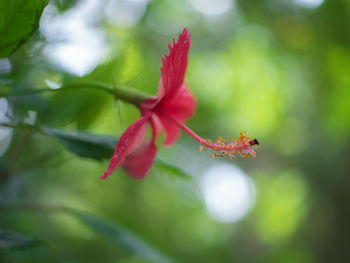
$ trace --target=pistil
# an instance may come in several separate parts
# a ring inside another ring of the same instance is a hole
[[[212,141],[208,139],[204,139],[199,136],[194,132],[187,126],[182,122],[163,112],[157,111],[167,118],[172,121],[182,129],[193,138],[200,143],[200,148],[199,146],[198,151],[204,151],[209,150],[211,156],[215,158],[222,157],[229,157],[229,159],[235,158],[238,153],[242,158],[253,157],[255,158],[256,156],[255,150],[259,144],[258,140],[256,139],[251,140],[251,137],[245,135],[246,131],[240,133],[240,137],[237,139],[232,139],[229,137],[223,138],[219,136],[218,140]],[[255,149],[252,148],[256,145]]]

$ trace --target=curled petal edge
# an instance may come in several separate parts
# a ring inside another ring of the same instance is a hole
[[[142,142],[145,135],[145,131],[147,128],[147,123],[146,123],[149,118],[151,113],[150,112],[145,115],[141,117],[129,126],[121,136],[116,147],[113,155],[111,159],[108,167],[104,173],[99,179],[105,179],[115,171],[125,159],[130,152],[139,147]]]

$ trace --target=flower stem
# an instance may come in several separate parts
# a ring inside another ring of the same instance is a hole
[[[61,88],[54,89],[47,87],[39,89],[32,88],[26,89],[16,89],[6,88],[8,89],[2,88],[0,91],[0,96],[8,97],[13,96],[24,95],[28,95],[41,93],[48,92],[54,92],[52,93],[70,90],[74,90],[78,88],[91,88],[101,90],[109,93],[113,95],[114,95],[114,91],[112,87],[106,84],[98,82],[83,82],[81,83],[77,83],[65,84],[60,87]]]
[[[56,213],[60,212],[69,211],[69,210],[70,209],[60,205],[47,205],[31,203],[0,203],[0,210],[10,210],[8,211],[15,210],[23,210],[28,211],[43,212]]]
[[[107,84],[99,82],[82,82],[80,83],[70,83],[64,84],[60,87],[56,89],[53,89],[49,87],[38,89],[34,88],[24,89],[14,89],[1,87],[0,92],[0,97],[5,97],[25,95],[29,95],[43,93],[48,92],[53,93],[74,90],[81,88],[89,88],[103,91],[108,93],[114,96],[115,98],[125,102],[133,104],[137,106],[143,102],[151,97],[151,96],[129,88],[111,86]]]
[[[134,89],[119,87],[118,88],[114,87],[113,92],[114,95],[116,99],[119,99],[125,102],[133,104],[136,106],[138,106],[143,102],[150,98],[151,96],[148,95],[135,90]]]

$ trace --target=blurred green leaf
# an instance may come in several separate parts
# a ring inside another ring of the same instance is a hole
[[[0,1],[0,57],[4,58],[9,56],[18,48],[38,29],[39,25],[39,21],[43,11],[49,1],[47,0],[18,0],[14,1]]]
[[[182,179],[187,181],[194,182],[193,178],[192,176],[188,174],[180,168],[172,164],[168,163],[161,159],[162,158],[157,157],[155,163],[156,168],[158,168],[162,173],[166,173],[167,175]]]
[[[77,155],[81,157],[87,158],[91,158],[100,161],[104,159],[108,159],[112,156],[118,140],[115,136],[105,135],[96,135],[80,131],[75,132],[71,131],[67,131],[59,129],[53,129],[41,126],[41,128],[45,133],[54,137],[60,141],[66,148]],[[173,177],[179,178],[184,180],[193,182],[193,177],[188,174],[178,167],[172,164],[168,163],[161,159],[162,158],[157,157],[154,164],[161,172]]]
[[[118,140],[115,136],[101,135],[95,135],[88,133],[80,131],[79,132],[67,131],[59,129],[53,129],[45,127],[40,127],[44,132],[54,137],[60,141],[66,148],[77,155],[81,157],[96,159],[96,160],[109,159],[112,155],[116,146]]]
[[[111,222],[91,214],[70,209],[69,211],[79,219],[100,234],[119,246],[120,246],[131,252],[140,254],[146,258],[155,262],[174,262],[163,254],[132,233],[121,226],[114,222]]]
[[[2,248],[6,248],[12,250],[18,250],[31,249],[35,247],[47,245],[51,244],[47,241],[41,239],[35,238],[31,238],[25,237],[17,233],[10,231],[0,230],[0,247]]]
[[[45,126],[56,127],[65,126],[74,123],[76,124],[79,130],[88,129],[95,120],[102,114],[109,103],[113,102],[114,99],[110,93],[105,92],[106,88],[91,89],[90,87],[91,83],[80,83],[77,82],[72,84],[67,84],[64,92],[56,92],[51,96],[49,98],[47,103],[42,111],[38,113],[38,121]]]

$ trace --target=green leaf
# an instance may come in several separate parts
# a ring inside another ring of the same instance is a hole
[[[80,131],[68,131],[66,130],[49,128],[44,126],[36,126],[25,124],[21,125],[17,125],[17,127],[22,127],[42,132],[55,138],[70,151],[80,157],[94,159],[100,161],[111,158],[113,154],[118,141],[117,136],[105,135],[97,135]],[[157,156],[153,165],[163,174],[191,182],[195,183],[194,178],[178,167],[163,160]]]
[[[101,135],[94,135],[89,133],[83,132],[77,132],[67,131],[59,129],[53,129],[41,126],[41,130],[47,134],[52,136],[59,140],[66,148],[80,157],[96,159],[97,160],[108,159],[112,156],[118,140],[115,136]]]
[[[182,179],[187,181],[194,182],[194,178],[190,175],[188,174],[180,168],[172,164],[168,163],[161,159],[162,158],[157,157],[155,163],[156,168],[157,168],[162,172],[167,174],[167,175]]]
[[[41,130],[47,134],[52,136],[59,140],[66,148],[77,155],[81,157],[87,158],[91,158],[100,161],[104,159],[110,159],[113,154],[115,148],[117,144],[118,139],[114,136],[106,135],[96,135],[80,131],[75,132],[71,131],[67,131],[60,129],[53,129],[41,126]],[[168,163],[161,159],[162,158],[157,157],[154,164],[158,170],[170,176],[182,179],[187,181],[194,182],[193,177],[188,174],[178,167],[172,164]]]
[[[79,219],[91,228],[117,245],[124,248],[130,252],[139,254],[148,259],[154,262],[158,262],[162,263],[173,262],[172,260],[148,244],[143,240],[137,236],[116,223],[98,217],[94,215],[88,213],[70,209],[69,211]]]
[[[0,1],[0,57],[4,58],[9,56],[15,51],[38,29],[39,25],[39,21],[43,11],[47,4],[48,4],[49,0],[11,0],[9,1]]]
[[[83,130],[88,129],[95,120],[102,114],[107,106],[106,101],[113,101],[113,90],[108,89],[108,85],[99,83],[79,83],[78,81],[74,83],[65,84],[59,89],[53,90],[53,95],[49,97],[47,102],[42,111],[37,114],[38,122],[46,126],[62,127],[74,123],[76,124],[78,129]]]
[[[47,241],[41,239],[35,238],[31,238],[25,237],[17,233],[10,231],[0,230],[0,247],[2,248],[6,248],[12,250],[18,250],[31,249],[35,247],[47,245],[51,244]]]

